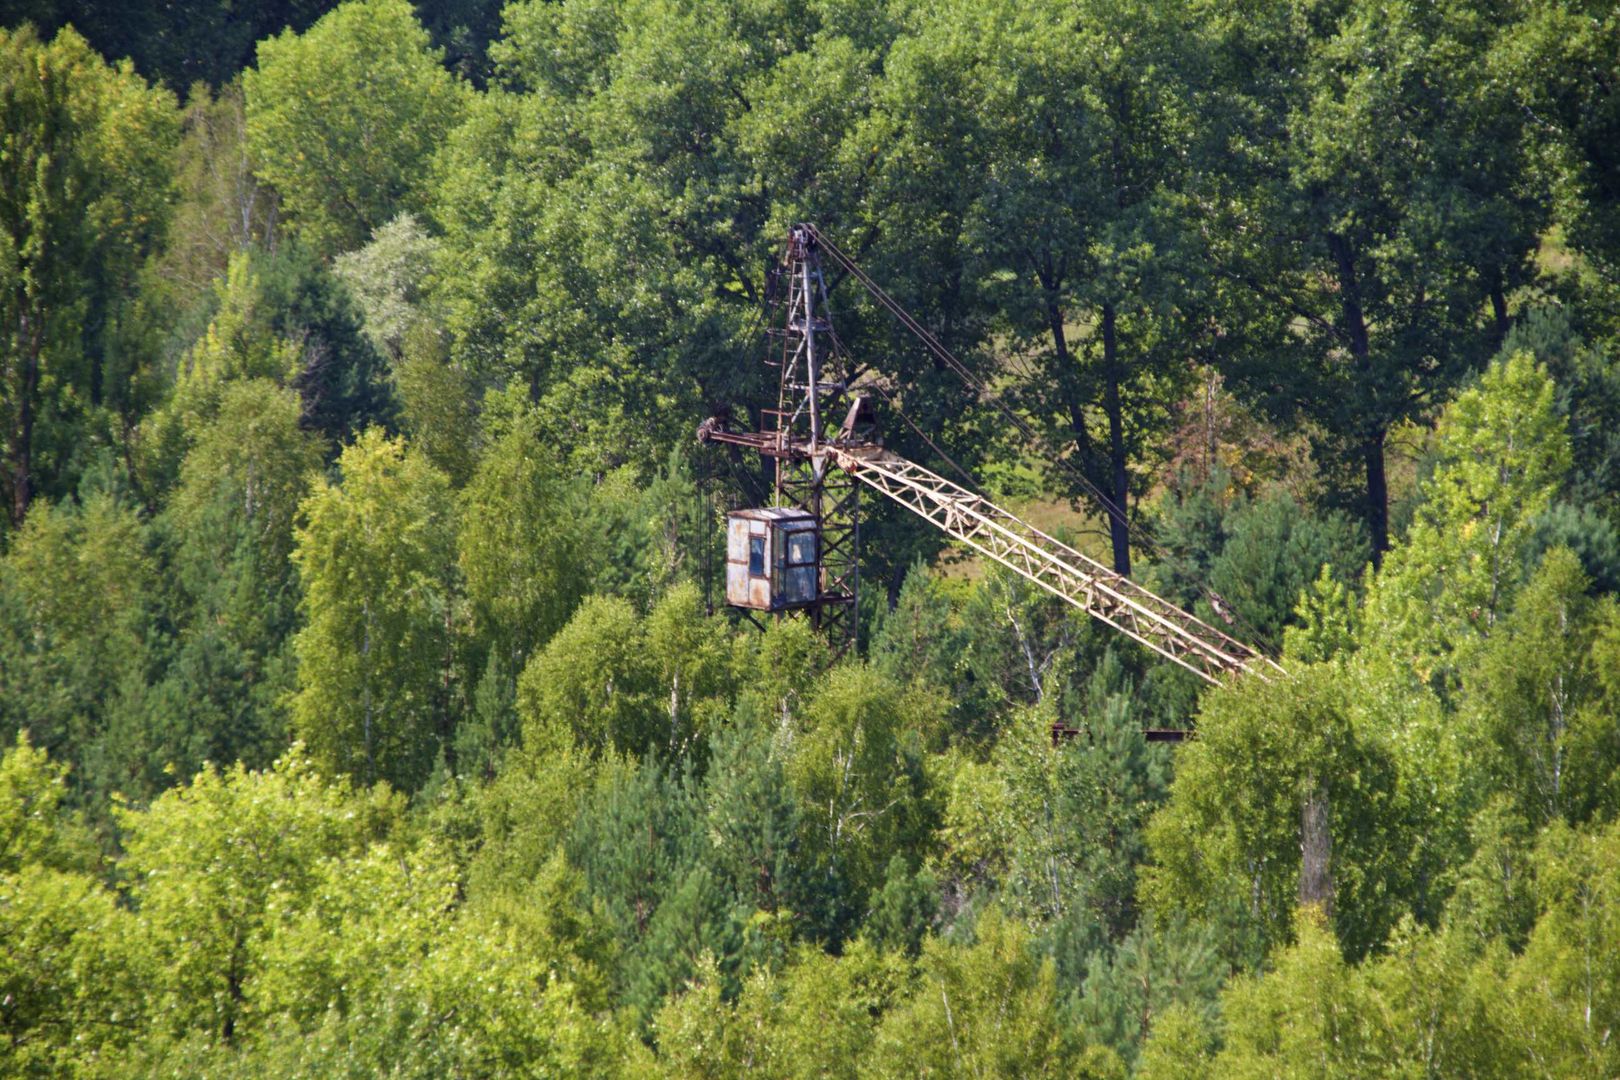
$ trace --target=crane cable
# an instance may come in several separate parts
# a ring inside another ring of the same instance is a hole
[[[968,489],[977,493],[980,486],[970,473],[947,453],[914,421],[904,412],[890,392],[875,381],[866,384],[883,396],[892,411],[900,417],[929,447],[963,479]]]
[[[806,225],[818,243],[886,309],[921,341],[931,353],[976,392],[980,400],[988,400],[1029,441],[1044,450],[1047,459],[1070,473],[1085,491],[1130,534],[1132,527],[1124,510],[1073,464],[1054,452],[1045,439],[997,395],[991,393],[988,384],[968,368],[848,256],[812,224]],[[1216,614],[1229,623],[1240,628],[1254,641],[1261,640],[1255,628],[1209,587],[1199,584],[1200,589]],[[1151,529],[1139,524],[1135,531],[1150,553],[1165,562],[1178,561],[1153,535]],[[961,474],[968,475],[924,434],[924,439]],[[917,425],[902,414],[902,419],[921,435]],[[1265,655],[1272,649],[1250,645]]]
[[[990,391],[988,385],[967,367],[858,266],[819,231],[810,226],[819,242],[845,270],[857,279],[874,297],[927,347],[931,353],[978,393],[982,400],[988,400],[1030,441],[1044,447],[1045,440],[1020,416]],[[1054,462],[1069,471],[1086,491],[1113,517],[1129,530],[1129,524],[1124,513],[1111,498],[1073,465],[1057,456]],[[1150,546],[1157,552],[1159,546],[1147,537]]]

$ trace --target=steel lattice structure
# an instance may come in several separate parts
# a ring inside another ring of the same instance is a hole
[[[1263,655],[978,495],[909,460],[879,448],[833,448],[832,454],[840,468],[950,535],[1144,645],[1213,683],[1225,674],[1246,673],[1265,679],[1282,673],[1282,669]]]
[[[782,263],[774,275],[772,289],[780,303],[769,333],[781,345],[775,356],[780,370],[778,407],[763,414],[771,426],[768,451],[776,457],[775,504],[810,512],[819,523],[819,595],[803,609],[840,654],[854,646],[857,633],[859,518],[859,485],[849,476],[830,469],[821,449],[826,443],[830,422],[845,395],[846,383],[825,377],[829,365],[844,358],[833,331],[815,231],[801,226],[791,232]]]

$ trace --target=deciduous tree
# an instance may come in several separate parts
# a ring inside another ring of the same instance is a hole
[[[1229,125],[1216,149],[1223,167],[1208,174],[1229,184],[1215,231],[1214,266],[1257,304],[1232,308],[1234,327],[1247,341],[1231,367],[1274,415],[1319,424],[1320,461],[1360,472],[1361,505],[1375,560],[1390,546],[1386,444],[1394,427],[1423,413],[1489,356],[1511,324],[1510,296],[1533,275],[1531,259],[1548,207],[1533,183],[1526,119],[1502,79],[1493,78],[1485,60],[1505,24],[1490,6],[1467,3],[1326,6],[1299,13],[1288,3],[1265,4],[1223,19],[1218,33],[1228,80],[1218,100],[1233,106],[1214,113]]]
[[[288,31],[259,44],[257,67],[244,72],[248,144],[258,175],[278,191],[290,220],[320,252],[329,255],[361,247],[373,231],[402,211],[419,208],[426,185],[428,160],[460,114],[463,89],[441,65],[442,51],[435,50],[406,0],[352,0],[324,16],[301,35]]]
[[[303,584],[305,625],[295,637],[299,688],[291,703],[293,727],[322,768],[369,785],[381,779],[409,791],[422,783],[450,732],[455,608],[458,592],[454,559],[456,517],[446,478],[415,452],[372,428],[339,457],[340,483],[322,481],[303,504],[293,557]]]
[[[75,31],[66,28],[47,44],[26,26],[0,31],[0,131],[6,196],[0,201],[0,423],[4,428],[4,468],[0,478],[12,527],[20,526],[35,493],[61,494],[69,482],[74,445],[90,411],[128,405],[132,360],[111,352],[120,306],[131,295],[136,269],[162,238],[172,199],[172,151],[178,136],[178,110],[170,92],[149,87],[128,64],[108,66]]]

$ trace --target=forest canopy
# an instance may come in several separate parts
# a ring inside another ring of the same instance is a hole
[[[0,1072],[9,1076],[1617,1076],[1620,1066],[1620,441],[1620,10],[1601,0],[1025,0],[533,0],[218,2],[7,0],[0,11]],[[812,221],[960,361],[964,381],[846,275],[828,273],[839,337],[881,399],[874,416],[885,447],[929,467],[968,473],[983,494],[1277,660],[1287,674],[1206,684],[892,504],[862,503],[858,640],[843,653],[803,618],[748,620],[724,606],[724,512],[771,501],[770,460],[694,438],[706,417],[761,429],[779,389],[761,327],[784,236]]]

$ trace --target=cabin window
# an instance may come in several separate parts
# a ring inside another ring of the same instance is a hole
[[[789,603],[802,603],[814,600],[816,596],[816,567],[812,565],[806,566],[790,566],[784,571],[783,586],[783,599]]]
[[[808,565],[816,563],[816,536],[814,530],[804,530],[788,534],[787,564],[791,566],[796,565]]]
[[[749,572],[751,576],[763,577],[766,573],[766,547],[767,537],[760,535],[750,536],[749,557]]]

